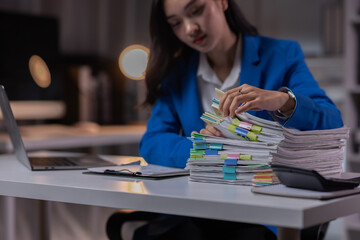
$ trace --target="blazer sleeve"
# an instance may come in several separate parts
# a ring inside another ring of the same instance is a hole
[[[192,142],[185,137],[180,135],[181,131],[181,127],[180,122],[172,102],[170,94],[165,95],[158,98],[152,110],[152,114],[147,126],[147,130],[142,139],[139,146],[140,154],[148,163],[156,164],[174,167],[184,168],[190,155],[190,149],[192,146]]]
[[[294,94],[296,98],[296,107],[291,117],[285,122],[284,126],[296,128],[300,130],[311,130],[330,129],[342,127],[343,125],[341,114],[335,105],[327,96],[324,90],[320,88],[310,72],[304,60],[304,55],[298,43],[294,43],[289,45],[286,51],[287,55],[286,57],[287,61],[287,72],[285,75],[284,86],[290,89]]]

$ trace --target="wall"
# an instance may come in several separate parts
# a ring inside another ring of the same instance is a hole
[[[60,1],[54,0],[0,0],[0,9],[10,10],[38,14],[44,14],[59,17],[61,26],[61,48],[64,53],[87,53],[99,54],[103,56],[117,57],[120,51],[128,44],[135,43],[149,44],[148,28],[151,0],[64,0]],[[343,5],[341,0],[270,0],[236,0],[246,16],[259,30],[261,34],[273,37],[296,40],[300,42],[305,52],[309,55],[323,55],[325,42],[326,26],[329,19],[340,18],[337,22],[342,21],[339,11],[330,8]],[[332,38],[336,38],[339,34],[334,31],[339,31],[336,22],[331,22],[333,30]]]
[[[134,42],[139,43],[148,44],[148,12],[150,1],[143,0],[62,0],[0,0],[0,10],[7,10],[25,13],[50,15],[58,18],[61,26],[61,49],[64,54],[96,54],[102,56],[117,58],[122,50],[126,45]]]

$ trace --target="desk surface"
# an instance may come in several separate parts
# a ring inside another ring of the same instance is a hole
[[[83,172],[77,170],[67,171],[53,171],[31,172],[17,161],[14,155],[0,155],[0,195],[72,203],[156,212],[199,217],[254,223],[268,224],[290,228],[303,228],[344,216],[360,211],[360,194],[327,201],[311,200],[270,196],[251,193],[249,187],[216,184],[189,182],[187,177],[181,177],[163,180],[137,180],[130,178],[81,174]],[[106,157],[119,163],[139,158],[115,157]]]
[[[139,143],[143,134],[145,133],[146,127],[145,125],[118,125],[100,126],[97,128],[87,128],[75,126],[69,126],[57,124],[52,124],[48,125],[20,126],[20,130],[26,149],[29,150],[60,149],[76,148],[97,146],[116,145],[130,143]],[[7,132],[0,133],[0,152],[12,152],[13,148]]]

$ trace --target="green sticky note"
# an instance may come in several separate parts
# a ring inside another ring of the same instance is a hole
[[[232,122],[233,125],[238,126],[240,125],[241,121],[239,119],[235,118],[234,118]]]
[[[201,139],[205,138],[205,135],[193,132],[191,135],[192,137],[197,138],[201,138]]]
[[[235,126],[231,124],[229,124],[228,129],[230,132],[235,133],[236,126]]]
[[[246,136],[249,138],[250,141],[257,141],[257,134],[250,131],[249,130]]]
[[[262,127],[257,125],[253,125],[250,130],[254,132],[259,134],[260,132],[261,134],[262,128]]]
[[[205,152],[205,150],[191,149],[190,150],[190,155],[195,156],[203,156],[203,155]]]
[[[242,160],[252,160],[252,156],[250,155],[240,155],[239,159]]]
[[[268,165],[260,164],[255,164],[251,165],[247,165],[250,167],[262,167],[260,168],[264,167],[268,168],[269,166]]]

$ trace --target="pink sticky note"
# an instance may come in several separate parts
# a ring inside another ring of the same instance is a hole
[[[240,153],[228,153],[227,156],[227,158],[230,158],[239,159]]]
[[[242,122],[244,121],[240,122],[239,127],[247,130],[250,130],[253,124],[246,122]]]

